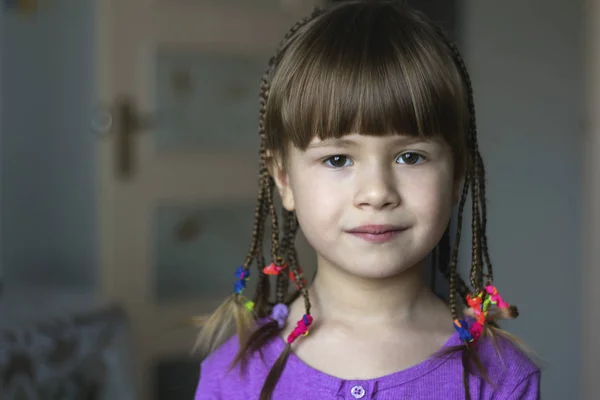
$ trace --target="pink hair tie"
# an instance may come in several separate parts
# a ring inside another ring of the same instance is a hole
[[[298,321],[297,325],[294,329],[289,335],[287,339],[288,344],[291,344],[301,335],[307,336],[309,332],[309,328],[313,321],[313,316],[305,314],[302,319]]]
[[[505,302],[501,296],[499,294],[496,288],[497,287],[491,286],[493,285],[489,285],[485,287],[488,294],[492,303],[497,305],[497,307],[501,309],[510,307],[509,306],[509,304]]]

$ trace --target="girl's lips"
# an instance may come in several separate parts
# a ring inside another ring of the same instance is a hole
[[[382,243],[389,242],[406,229],[395,225],[365,225],[346,231],[350,234],[356,237],[371,243]]]
[[[349,233],[362,233],[377,234],[381,234],[392,231],[397,231],[404,230],[402,226],[386,224],[387,225],[377,224],[370,224],[368,225],[364,225],[348,230]]]

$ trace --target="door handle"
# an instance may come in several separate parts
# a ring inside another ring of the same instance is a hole
[[[121,180],[127,180],[134,174],[135,170],[136,147],[137,141],[135,136],[146,131],[154,126],[154,119],[152,115],[142,115],[137,108],[134,99],[129,96],[122,96],[115,101],[114,107],[98,111],[92,119],[92,129],[97,133],[104,135],[109,134],[114,135],[114,169],[116,177]]]

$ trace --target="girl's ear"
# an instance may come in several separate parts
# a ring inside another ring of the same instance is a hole
[[[288,211],[295,211],[295,206],[294,195],[289,180],[289,175],[285,167],[283,160],[279,157],[274,156],[271,152],[267,152],[267,158],[266,158],[268,170],[271,177],[273,178],[278,190],[284,208]]]

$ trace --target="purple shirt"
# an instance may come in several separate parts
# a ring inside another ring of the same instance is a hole
[[[323,373],[310,367],[292,353],[272,396],[272,400],[348,400],[449,399],[465,399],[460,353],[444,357],[432,357],[410,368],[380,378],[365,380],[344,380]],[[241,375],[238,366],[229,372],[229,366],[238,349],[238,337],[233,337],[202,362],[200,380],[194,400],[257,400],[268,372],[284,348],[284,340],[278,337],[269,342],[263,349],[264,362],[257,353],[250,357],[245,375]],[[489,384],[480,376],[471,376],[469,383],[472,400],[483,399],[512,400],[539,400],[540,371],[529,359],[507,340],[498,338],[495,347],[490,340],[483,339],[478,347],[480,358],[493,385]],[[460,340],[456,333],[446,342],[445,347],[459,345]],[[356,361],[360,363],[360,354],[356,354]]]

